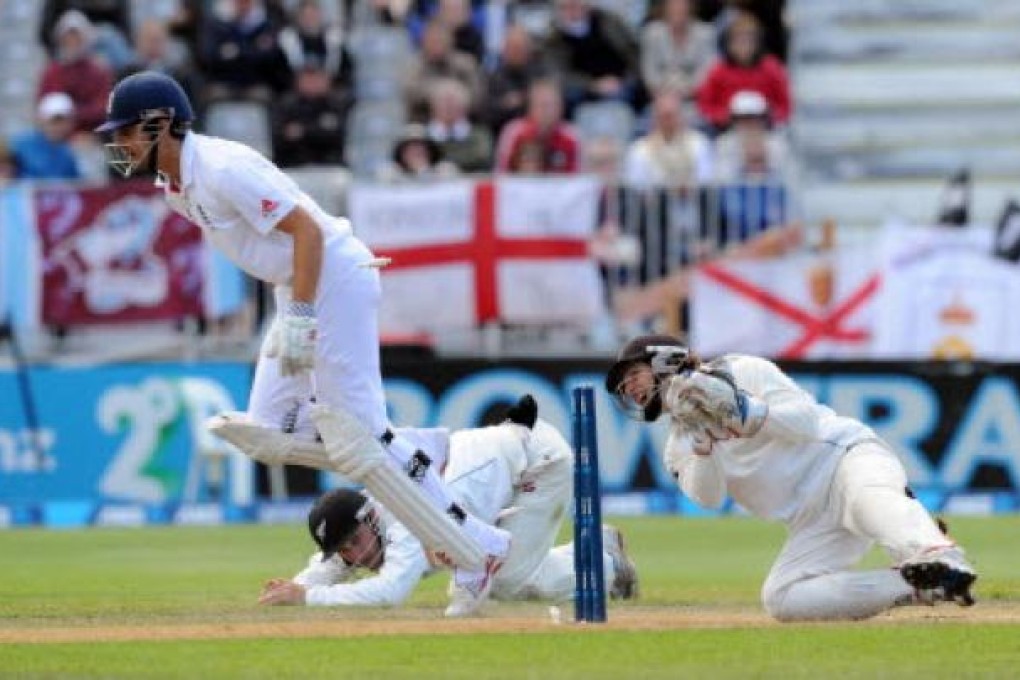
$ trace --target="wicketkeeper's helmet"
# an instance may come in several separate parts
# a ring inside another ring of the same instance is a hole
[[[662,401],[659,389],[663,377],[675,374],[687,367],[689,360],[692,356],[687,346],[676,337],[662,334],[653,334],[637,337],[629,341],[620,351],[616,361],[611,367],[607,374],[605,386],[620,408],[629,415],[648,422],[658,419],[662,412]],[[655,377],[656,385],[654,392],[643,405],[636,402],[626,394],[624,379],[630,368],[639,363],[647,364]]]
[[[367,496],[357,491],[349,489],[334,489],[321,496],[313,505],[308,516],[309,531],[322,553],[322,560],[326,561],[339,551],[354,534],[360,524],[365,521],[371,508]]]

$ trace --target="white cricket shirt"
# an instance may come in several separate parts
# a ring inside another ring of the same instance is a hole
[[[768,416],[762,429],[755,436],[715,442],[709,456],[694,455],[689,436],[674,423],[666,445],[665,458],[684,493],[704,507],[718,507],[727,493],[739,504],[758,517],[789,522],[797,513],[825,496],[838,463],[849,447],[859,442],[879,439],[871,429],[855,419],[840,416],[799,387],[773,363],[761,358],[743,355],[729,355],[721,360],[734,377],[737,385],[769,405]]]
[[[188,132],[183,141],[181,152],[181,187],[173,187],[163,176],[158,181],[171,208],[200,227],[210,242],[235,264],[255,278],[274,284],[289,284],[293,273],[293,241],[291,236],[273,228],[297,206],[302,207],[323,231],[326,244],[345,237],[352,232],[348,220],[328,215],[282,171],[256,151],[240,143]]]
[[[377,573],[359,580],[353,580],[356,570],[350,567],[337,554],[325,562],[321,562],[321,553],[317,553],[310,558],[307,567],[293,578],[294,582],[306,587],[306,604],[312,606],[396,606],[405,601],[412,593],[417,584],[430,568],[421,544],[407,529],[379,505],[375,503],[375,509],[379,513],[384,535],[384,560],[380,569]]]

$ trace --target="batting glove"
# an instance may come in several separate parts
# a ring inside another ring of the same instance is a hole
[[[314,366],[317,335],[317,322],[313,305],[309,303],[291,301],[287,313],[283,318],[278,330],[279,344],[279,354],[281,374],[285,376],[294,376],[312,370]]]

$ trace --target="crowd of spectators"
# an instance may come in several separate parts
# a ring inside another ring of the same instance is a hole
[[[621,181],[643,188],[786,176],[790,162],[782,131],[792,108],[784,62],[786,47],[781,0],[648,0],[644,3],[573,0],[182,0],[160,4],[174,9],[163,16],[133,20],[131,0],[45,0],[38,37],[49,57],[37,89],[38,128],[5,141],[4,165],[15,177],[75,177],[74,155],[101,142],[90,132],[102,118],[111,88],[118,78],[147,68],[169,73],[183,84],[200,114],[220,101],[243,101],[264,107],[274,160],[282,166],[351,165],[349,115],[366,91],[401,109],[400,124],[389,138],[391,157],[372,172],[379,178],[446,176],[459,173],[569,173],[588,170],[587,158],[615,153]],[[410,47],[399,67],[399,84],[391,90],[358,84],[387,72],[356,48],[356,35],[369,36],[372,29],[404,32]],[[576,112],[597,102],[610,102],[630,110],[632,125],[613,141],[574,125]],[[638,20],[620,10],[631,5],[648,8]]]

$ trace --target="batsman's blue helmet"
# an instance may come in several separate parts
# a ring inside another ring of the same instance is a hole
[[[182,88],[173,78],[155,71],[143,71],[127,77],[118,82],[111,93],[107,110],[107,121],[94,130],[100,133],[111,132],[129,125],[154,118],[168,116],[178,122],[191,122],[194,118],[193,110],[187,96]]]

